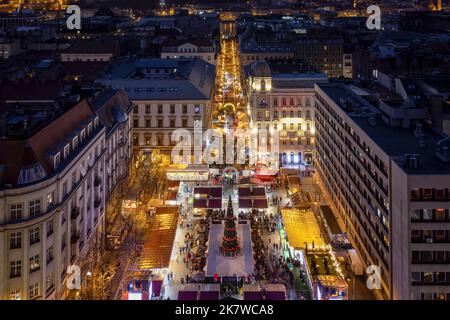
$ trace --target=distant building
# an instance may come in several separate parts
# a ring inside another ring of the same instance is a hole
[[[298,59],[302,59],[313,67],[327,74],[328,77],[339,77],[343,75],[343,40],[339,38],[320,36],[322,37],[301,37],[294,42],[294,57]]]
[[[0,13],[0,29],[13,29],[17,27],[26,26],[38,26],[44,22],[44,15],[40,14],[32,13]]]
[[[212,41],[205,40],[201,39],[202,40],[174,40],[168,41],[162,45],[161,54],[161,58],[166,59],[189,58],[196,58],[201,59],[211,64],[216,64],[216,52],[215,47]]]
[[[288,42],[284,41],[276,41],[276,39],[272,39],[268,41],[263,42],[258,39],[259,38],[251,37],[242,40],[240,44],[240,58],[244,66],[245,65],[250,64],[259,60],[284,59],[288,60],[294,58],[294,52],[292,44]]]
[[[378,297],[386,299],[429,299],[444,300],[450,298],[448,283],[450,273],[448,244],[450,240],[449,236],[450,216],[448,205],[450,198],[450,139],[427,128],[423,124],[421,111],[402,107],[388,102],[380,108],[369,102],[371,98],[365,91],[335,83],[315,85],[316,152],[314,159],[319,180],[328,193],[346,227],[346,232],[366,268],[375,265],[380,269],[379,290],[374,290]]]
[[[70,47],[62,52],[60,58],[62,62],[104,62],[111,61],[117,52],[118,49],[114,41],[106,41],[94,39],[95,40],[86,40],[78,40]]]
[[[302,164],[312,164],[312,153],[315,137],[314,110],[314,84],[328,81],[327,75],[317,72],[298,60],[284,60],[272,61],[258,61],[249,66],[249,84],[251,111],[252,120],[258,129],[266,129],[268,133],[278,132],[280,139],[279,145],[280,153],[279,166],[293,166],[298,168]]]

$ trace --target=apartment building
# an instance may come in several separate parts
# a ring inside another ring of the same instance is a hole
[[[370,104],[370,99],[359,91],[337,83],[315,84],[315,98],[316,148],[314,159],[320,183],[329,194],[335,207],[345,224],[347,234],[366,268],[371,265],[380,267],[380,290],[374,290],[377,297],[387,299],[450,299],[450,169],[449,138],[430,129],[424,125],[424,114],[416,108],[397,104]]]
[[[344,41],[340,38],[327,37],[323,36],[319,37],[308,37],[300,37],[293,42],[294,57],[297,59],[302,59],[315,68],[327,74],[328,77],[339,77],[343,75],[344,68],[343,67],[344,50],[343,49]],[[348,60],[346,57],[346,62],[348,65]]]
[[[251,105],[251,114],[253,125],[259,129],[266,129],[269,134],[277,130],[280,140],[279,145],[280,153],[279,166],[298,166],[312,164],[312,152],[314,144],[315,127],[314,118],[314,84],[328,81],[327,76],[323,73],[316,72],[301,61],[295,60],[270,60],[254,62],[248,69],[248,83]]]
[[[118,48],[115,42],[110,40],[88,39],[90,40],[83,39],[79,39],[74,42],[70,47],[65,50],[60,54],[60,58],[61,62],[108,62],[112,60],[114,56],[118,53]]]
[[[112,67],[111,71],[96,81],[105,85],[123,89],[135,106],[133,113],[133,143],[134,151],[145,155],[156,154],[160,156],[162,161],[166,162],[170,161],[170,155],[172,148],[176,143],[171,141],[172,132],[179,127],[193,132],[195,125],[200,124],[206,130],[206,120],[211,109],[211,99],[215,76],[215,67],[200,59],[138,59],[119,61]]]
[[[66,286],[67,275],[66,270],[68,266],[73,264],[82,267],[83,258],[92,242],[103,240],[105,196],[105,128],[86,101],[82,100],[68,108],[65,112],[54,116],[47,112],[38,111],[23,113],[9,113],[6,122],[5,138],[0,141],[0,148],[5,151],[0,154],[0,299],[63,299],[68,293]]]
[[[123,197],[127,189],[127,179],[129,175],[132,157],[132,118],[134,106],[122,89],[106,89],[90,101],[90,104],[95,113],[99,116],[100,122],[105,128],[105,186],[106,192],[105,196],[106,202],[106,230],[109,235],[109,229],[114,223],[121,209]]]
[[[164,59],[192,58],[196,58],[201,59],[211,64],[216,64],[216,50],[213,42],[205,39],[197,39],[193,40],[170,40],[163,44],[161,50],[161,58]]]

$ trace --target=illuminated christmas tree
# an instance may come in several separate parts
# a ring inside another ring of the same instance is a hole
[[[231,200],[231,195],[229,199],[226,218],[222,245],[221,250],[225,256],[233,256],[240,253],[240,248],[238,238],[237,239],[236,223]]]

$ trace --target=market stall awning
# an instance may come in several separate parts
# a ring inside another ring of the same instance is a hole
[[[285,292],[281,292],[277,291],[279,292],[267,292],[266,295],[266,300],[286,300],[286,296]]]
[[[162,288],[163,282],[162,280],[153,280],[151,283],[151,292],[153,297],[159,297]]]
[[[209,193],[209,189],[211,188],[207,187],[195,187],[194,190],[194,195],[197,194],[208,195]]]
[[[176,300],[197,300],[198,291],[179,291],[178,295],[178,299]]]
[[[210,190],[209,195],[210,193],[210,197],[215,197],[220,198],[218,197],[222,198],[222,188],[221,186],[219,187],[211,187]]]
[[[348,286],[345,280],[341,277],[337,275],[319,275],[318,274],[317,279],[320,284],[321,285],[325,287],[332,287],[337,288],[340,290],[345,290],[349,287]]]
[[[252,208],[252,199],[250,198],[239,198],[239,208]]]
[[[222,198],[214,198],[212,199],[208,199],[208,208],[213,209],[221,209],[222,207]]]
[[[156,207],[155,214],[148,231],[147,237],[144,243],[144,247],[140,258],[137,265],[137,268],[143,270],[166,268],[169,266],[170,258],[177,228],[178,214],[178,206],[164,206],[162,207]]]
[[[182,284],[178,293],[178,300],[197,300],[199,285],[195,284]]]
[[[343,233],[337,222],[336,218],[333,213],[331,209],[328,205],[322,205],[321,207],[320,205],[321,212],[330,231],[333,235],[339,234],[343,234]]]
[[[246,197],[250,196],[250,190],[252,190],[248,187],[239,187],[238,192],[239,197]]]
[[[201,286],[199,300],[219,300],[220,298],[220,284],[204,284]]]
[[[252,188],[252,192],[254,196],[266,196],[265,188],[258,187],[256,188]]]
[[[285,288],[283,284],[266,284],[266,300],[286,300],[286,292]]]
[[[258,284],[244,284],[243,288],[244,290],[244,300],[263,300],[263,294],[262,296],[261,286]]]
[[[167,201],[175,201],[177,200],[178,192],[179,191],[167,191],[166,193],[165,191],[164,200]]]
[[[268,203],[267,199],[263,198],[264,199],[254,198],[253,201],[253,208],[258,209],[264,209],[268,208]]]
[[[295,185],[300,186],[301,184],[301,183],[300,179],[298,175],[291,175],[289,176],[288,177],[288,182],[290,186],[293,185]]]
[[[207,199],[200,198],[198,199],[194,198],[193,205],[194,208],[208,208],[208,204]]]
[[[176,180],[167,180],[167,189],[172,190],[177,190],[179,189],[180,181]]]
[[[299,249],[305,249],[305,242],[308,246],[308,249],[312,249],[312,244],[316,248],[323,248],[327,245],[321,235],[321,231],[314,214],[312,211],[308,211],[304,212],[296,209],[283,209],[281,212],[290,246]]]
[[[220,291],[201,291],[200,293],[199,300],[220,300]]]

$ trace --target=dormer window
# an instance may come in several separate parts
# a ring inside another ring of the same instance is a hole
[[[92,131],[92,123],[89,123],[88,126],[88,135],[90,135]]]
[[[34,165],[30,166],[21,168],[19,175],[18,182],[18,184],[22,184],[31,183],[39,180],[45,177],[46,173],[44,169],[41,164],[37,163]]]
[[[59,166],[61,159],[59,151],[56,155],[55,153],[53,160],[54,168],[55,169]]]
[[[77,136],[73,138],[72,143],[72,148],[75,149],[78,147],[78,136]]]
[[[82,129],[81,132],[81,141],[82,143],[85,139],[86,134],[86,130],[84,129]]]
[[[68,155],[69,157],[70,150],[70,146],[68,143],[64,148],[64,159],[67,159]]]

